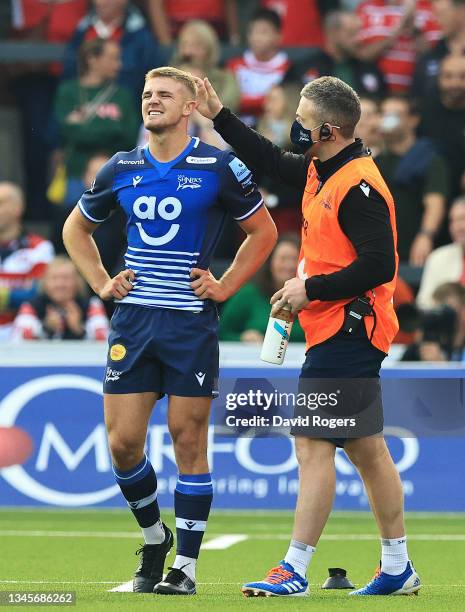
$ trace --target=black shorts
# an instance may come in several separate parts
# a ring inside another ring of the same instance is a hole
[[[341,331],[329,339],[309,349],[299,377],[299,394],[304,394],[311,400],[304,405],[296,406],[294,417],[308,417],[303,426],[293,426],[291,434],[328,440],[337,446],[343,447],[347,439],[363,437],[380,433],[383,428],[383,412],[379,371],[386,354],[374,347],[367,337],[364,325],[360,325],[359,330],[352,335]]]

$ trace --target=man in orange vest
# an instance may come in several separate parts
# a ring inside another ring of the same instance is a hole
[[[222,104],[208,80],[196,80],[199,90],[198,109],[205,116],[214,120],[214,127],[248,165],[302,189],[302,245],[297,277],[290,280],[272,298],[273,314],[287,303],[298,316],[306,335],[307,351],[298,386],[307,390],[330,389],[335,382],[344,389],[347,413],[357,418],[343,420],[343,428],[318,432],[314,421],[311,429],[293,428],[300,471],[300,487],[291,542],[285,558],[262,580],[245,584],[241,589],[246,596],[299,596],[308,593],[307,569],[331,510],[335,489],[335,449],[341,445],[362,477],[381,535],[381,564],[373,580],[352,595],[380,595],[417,593],[421,585],[407,552],[403,512],[403,493],[400,478],[382,435],[383,422],[379,370],[398,328],[392,302],[398,265],[396,225],[393,199],[373,160],[360,139],[354,139],[354,129],[360,118],[360,103],[356,91],[336,77],[321,77],[303,87],[290,140],[308,154],[302,155],[286,152],[244,125]],[[365,429],[349,430],[360,415],[367,416]],[[352,399],[350,403],[350,382],[352,378]]]

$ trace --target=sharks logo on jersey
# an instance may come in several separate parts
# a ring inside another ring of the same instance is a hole
[[[190,286],[190,272],[193,267],[208,268],[228,212],[239,222],[251,216],[264,204],[246,165],[230,152],[220,151],[193,138],[183,152],[175,159],[167,163],[158,162],[146,147],[118,153],[101,168],[92,189],[85,192],[78,203],[83,216],[96,223],[102,223],[117,206],[122,207],[127,217],[127,234],[128,246],[125,256],[126,266],[134,270],[136,277],[133,290],[121,302],[155,307],[199,311],[203,309],[204,301],[197,297]],[[247,190],[242,186],[245,178],[249,184]]]

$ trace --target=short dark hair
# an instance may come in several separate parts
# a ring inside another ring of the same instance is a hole
[[[265,21],[272,25],[277,31],[281,31],[282,27],[282,21],[280,17],[277,12],[271,9],[263,8],[258,8],[253,14],[251,19],[251,23],[259,21]]]
[[[342,80],[336,77],[325,76],[316,79],[305,85],[301,92],[301,96],[313,102],[316,113],[321,123],[327,122],[340,128],[341,135],[345,138],[353,138],[355,128],[360,119],[361,113],[360,100],[358,95],[355,90]]]

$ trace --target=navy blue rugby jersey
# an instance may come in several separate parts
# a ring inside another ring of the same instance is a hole
[[[199,311],[203,310],[205,301],[198,298],[190,286],[190,272],[193,267],[208,268],[228,212],[239,222],[253,215],[264,203],[247,166],[230,151],[222,151],[193,137],[183,152],[174,160],[164,163],[153,158],[147,146],[114,155],[99,171],[92,187],[83,194],[78,204],[83,215],[92,222],[102,223],[117,206],[121,206],[126,214],[128,247],[125,256],[126,267],[134,270],[136,277],[133,290],[118,303],[129,303],[152,307]]]

